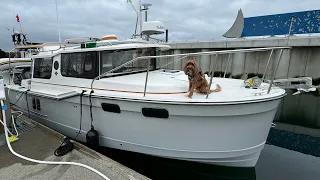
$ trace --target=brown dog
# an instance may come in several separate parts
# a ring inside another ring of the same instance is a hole
[[[183,69],[183,70],[186,75],[188,75],[189,83],[189,91],[188,89],[189,94],[188,97],[191,98],[192,98],[194,91],[195,90],[202,94],[207,94],[208,92],[209,86],[207,81],[203,75],[202,72],[199,71],[198,66],[195,61],[196,60],[188,60],[185,65]],[[211,92],[217,92],[221,91],[221,88],[217,83],[216,88],[217,89],[211,90],[209,91]]]

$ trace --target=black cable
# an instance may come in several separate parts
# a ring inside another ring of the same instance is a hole
[[[26,91],[23,91],[20,95],[20,96],[16,101],[15,103],[11,103],[11,105],[16,105],[16,103],[20,100],[22,96]]]
[[[86,91],[87,90],[83,90],[80,96],[80,127],[78,132],[75,138],[75,140],[76,140],[78,136],[81,132],[82,128],[82,108],[83,102],[82,104],[83,95]]]
[[[92,89],[89,95],[90,104],[90,108],[91,122],[91,129],[93,127],[92,123],[93,123],[92,108],[92,101],[91,96],[94,91]]]
[[[29,106],[28,105],[27,91],[30,91],[29,90],[25,91],[26,93],[26,100],[28,113],[28,117],[30,118]]]
[[[69,152],[71,152],[72,151],[74,147],[69,138],[65,138],[64,140],[56,150],[55,149],[54,155],[57,156],[63,156]]]

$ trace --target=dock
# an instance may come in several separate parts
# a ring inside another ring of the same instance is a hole
[[[38,160],[55,161],[68,161],[80,163],[87,165],[99,171],[105,175],[110,179],[115,180],[147,180],[148,178],[109,158],[77,142],[73,142],[74,146],[73,150],[65,155],[60,157],[55,156],[54,152],[60,145],[64,139],[63,135],[48,128],[24,116],[17,118],[19,126],[18,125],[19,140],[11,143],[13,150],[24,156]],[[103,178],[97,174],[85,168],[72,165],[56,165],[38,164],[21,159],[12,154],[5,143],[4,145],[0,146],[0,179],[11,180],[57,180],[103,180]],[[0,133],[0,138],[3,139],[4,135]]]

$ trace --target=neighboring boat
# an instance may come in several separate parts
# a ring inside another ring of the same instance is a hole
[[[30,69],[32,62],[31,56],[37,54],[37,48],[39,47],[36,47],[38,43],[32,43],[28,41],[26,34],[22,34],[24,33],[18,31],[14,31],[12,35],[12,40],[14,44],[15,48],[10,51],[9,53],[9,57],[7,58],[0,58],[0,78],[4,79],[4,84],[9,84],[14,82],[18,83],[20,82],[22,78],[21,77],[22,69],[26,68],[30,70]],[[29,77],[22,77],[25,78],[31,78],[31,76],[27,76]],[[15,54],[12,56],[10,55]]]
[[[280,47],[245,49],[206,52],[170,55],[159,55],[159,52],[170,49],[170,45],[134,39],[118,41],[115,36],[106,36],[102,38],[69,39],[64,44],[74,44],[68,48],[64,46],[55,50],[41,51],[37,54],[32,56],[32,79],[22,79],[21,85],[7,85],[10,101],[13,107],[26,113],[39,122],[69,137],[86,142],[86,133],[93,127],[99,134],[99,145],[123,150],[176,159],[227,166],[248,167],[254,167],[264,146],[279,103],[286,94],[284,89],[272,85],[277,66],[274,70],[272,80],[268,83],[261,82],[261,78],[256,78],[245,81],[237,79],[221,78],[208,78],[211,87],[219,84],[223,91],[206,95],[195,93],[192,99],[187,97],[189,83],[188,78],[183,71],[164,69],[159,64],[163,64],[164,58],[178,56],[183,58],[212,54],[217,55],[242,52],[273,51],[280,51],[278,61],[280,61],[283,50],[290,47]],[[143,33],[147,36],[163,32],[163,24],[159,22],[146,22]]]
[[[11,57],[5,58],[0,58],[0,78],[4,79],[4,84],[21,84],[21,80],[31,78],[30,70],[32,63],[31,56],[39,53],[39,51],[45,51],[56,50],[61,47],[61,43],[35,43],[29,42],[25,34],[18,31],[15,31],[12,36],[12,40],[14,44],[15,48],[10,51],[10,55],[15,54]]]

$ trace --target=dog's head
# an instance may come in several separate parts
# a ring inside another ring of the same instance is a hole
[[[188,60],[185,65],[183,70],[186,75],[188,75],[188,79],[191,80],[198,72],[199,74],[198,70],[198,67],[195,60]]]

